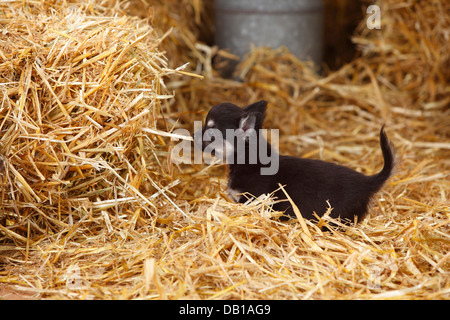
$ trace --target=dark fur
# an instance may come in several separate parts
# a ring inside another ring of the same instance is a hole
[[[379,190],[390,176],[394,166],[394,154],[383,128],[380,131],[380,144],[384,160],[384,167],[378,174],[367,176],[343,166],[319,160],[305,159],[289,156],[279,155],[279,172],[274,175],[260,175],[261,164],[229,164],[229,188],[257,197],[263,194],[269,194],[278,189],[273,195],[278,199],[286,199],[283,191],[279,189],[279,184],[283,185],[285,189],[299,209],[303,217],[307,219],[314,219],[313,212],[320,216],[326,212],[328,200],[332,208],[331,216],[353,221],[356,215],[359,222],[365,217],[371,197]],[[225,133],[225,129],[236,129],[244,125],[242,119],[252,118],[255,130],[261,129],[264,118],[267,102],[259,101],[243,109],[230,103],[225,103],[214,106],[207,115],[205,123],[214,120],[214,127]],[[288,216],[296,217],[288,200],[274,204],[273,209],[279,211],[284,211]],[[241,196],[239,202],[245,202],[248,198]],[[205,149],[205,142],[201,148]]]

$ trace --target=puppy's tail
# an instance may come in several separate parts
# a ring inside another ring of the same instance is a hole
[[[383,168],[380,172],[376,174],[371,177],[371,182],[376,191],[382,187],[382,186],[388,179],[392,175],[395,165],[395,156],[393,148],[389,141],[385,132],[384,131],[384,124],[380,131],[380,144],[383,155],[384,160],[384,164]]]

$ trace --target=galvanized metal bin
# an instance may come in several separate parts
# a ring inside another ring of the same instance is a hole
[[[323,0],[215,0],[215,12],[216,44],[221,48],[225,48],[242,58],[249,50],[251,44],[276,48],[284,45],[288,47],[292,53],[302,59],[312,59],[319,67],[322,61],[323,15]]]

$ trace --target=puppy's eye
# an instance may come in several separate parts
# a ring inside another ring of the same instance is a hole
[[[208,129],[204,132],[204,139],[206,139],[208,141],[212,141],[214,138],[213,130],[211,130],[210,128]]]

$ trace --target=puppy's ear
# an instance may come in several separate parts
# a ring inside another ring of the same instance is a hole
[[[263,100],[261,100],[259,101],[249,105],[242,110],[246,113],[255,112],[263,114],[263,118],[267,107],[267,101]]]
[[[243,113],[239,123],[239,128],[245,132],[249,129],[257,130],[262,128],[263,121],[265,117],[265,111],[267,107],[267,101],[262,100],[249,105],[243,109]]]
[[[239,128],[246,132],[250,129],[256,130],[261,129],[264,118],[264,114],[257,112],[248,112],[250,113],[245,112],[242,116],[239,123]]]

